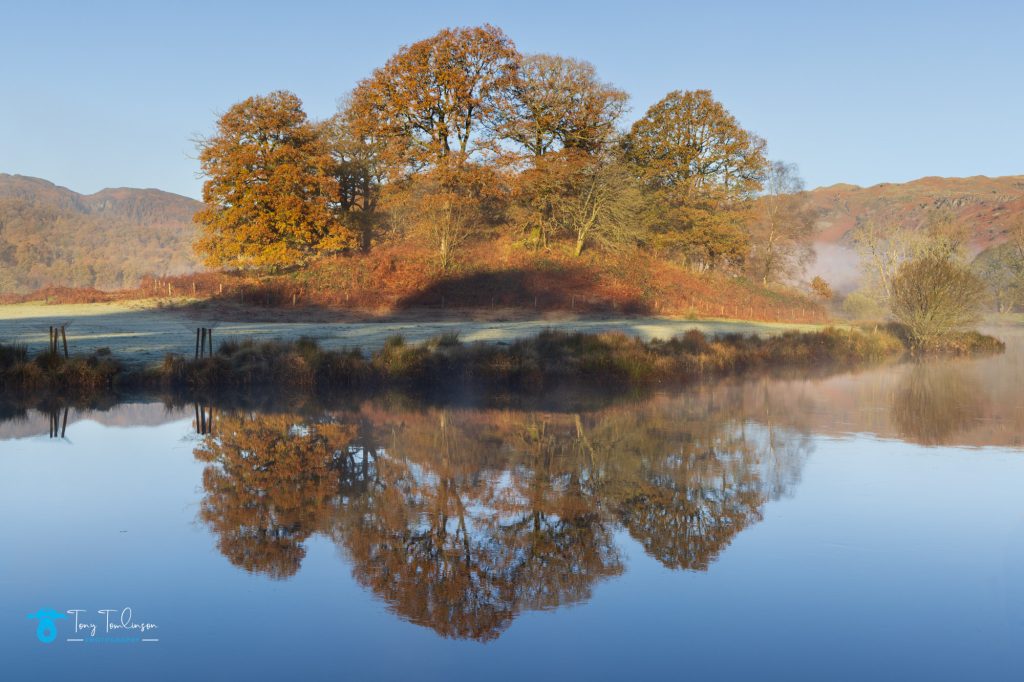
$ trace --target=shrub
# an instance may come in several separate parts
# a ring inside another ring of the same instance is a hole
[[[985,287],[982,281],[968,269],[943,256],[928,255],[902,264],[893,281],[891,306],[894,318],[908,328],[914,350],[940,346],[942,341],[978,320],[985,300]]]

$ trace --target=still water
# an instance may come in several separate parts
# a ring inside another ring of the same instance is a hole
[[[392,396],[325,407],[297,404],[269,409],[134,402],[102,410],[6,409],[0,428],[0,517],[6,520],[0,566],[0,679],[392,679],[1022,679],[1024,659],[1024,345],[1013,339],[1009,353],[998,358],[906,364],[847,374],[725,381],[671,393],[603,401],[547,396],[542,404],[501,401],[428,403]],[[60,613],[49,643],[39,641],[33,614],[46,607]]]

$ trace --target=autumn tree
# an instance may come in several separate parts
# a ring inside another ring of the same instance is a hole
[[[892,282],[891,310],[895,319],[906,326],[916,349],[928,349],[950,334],[963,329],[978,320],[985,297],[985,286],[974,273],[948,256],[927,254],[902,264]]]
[[[374,229],[380,217],[377,210],[383,185],[386,180],[386,168],[383,158],[384,146],[381,140],[372,136],[372,131],[363,130],[353,122],[356,115],[350,103],[346,100],[340,104],[338,113],[323,124],[322,131],[333,161],[331,172],[338,184],[336,203],[342,221],[353,230],[359,233],[362,248],[367,249],[371,246]]]
[[[251,97],[233,106],[219,119],[216,134],[199,142],[201,168],[207,178],[202,189],[205,207],[194,216],[201,233],[195,247],[209,266],[260,269],[275,269],[305,262],[317,254],[338,252],[353,246],[354,234],[339,219],[335,206],[338,195],[337,179],[331,174],[332,160],[318,126],[309,122],[298,97],[287,91],[277,91],[265,96]]]
[[[517,144],[529,155],[537,157],[564,149],[570,149],[593,153],[605,146],[615,133],[615,125],[625,111],[628,96],[625,92],[599,79],[593,65],[587,62],[555,55],[537,54],[523,57],[511,88],[511,96],[503,100],[504,106],[498,109],[500,119],[499,132],[505,138]]]
[[[926,214],[921,231],[923,235],[920,250],[924,254],[966,262],[968,258],[968,244],[971,234],[968,225],[948,209],[937,209]]]
[[[473,163],[463,163],[453,159],[445,159],[430,169],[392,184],[385,195],[385,203],[396,230],[425,244],[433,253],[438,270],[444,274],[457,265],[460,252],[473,235],[495,221],[494,214],[500,210],[498,198],[504,190],[500,177],[489,167]]]
[[[866,303],[871,301],[883,311],[889,306],[893,293],[893,282],[901,266],[906,262],[922,254],[924,249],[924,242],[922,234],[905,228],[897,224],[892,220],[869,218],[859,222],[851,233],[851,240],[858,255],[862,273],[862,286],[855,294],[857,298],[864,298]]]
[[[811,289],[817,296],[826,301],[830,300],[834,297],[834,293],[832,287],[825,279],[820,276],[816,276],[811,280],[810,285]]]
[[[494,149],[494,132],[498,111],[506,107],[516,75],[519,56],[512,41],[498,28],[487,25],[480,27],[445,29],[433,36],[404,47],[368,78],[359,83],[352,95],[353,122],[359,134],[381,141],[390,173],[395,176],[429,167],[454,153],[464,160],[478,160]]]
[[[1002,313],[1010,312],[1017,306],[1024,306],[1024,219],[1019,219],[1008,231],[1008,240],[1004,243],[989,248],[979,254],[971,267],[985,283],[989,291],[997,312]]]
[[[642,199],[638,189],[623,166],[610,157],[591,157],[569,152],[565,154],[556,168],[563,181],[563,192],[555,195],[552,207],[552,224],[572,239],[574,255],[579,257],[588,245],[599,244],[607,248],[620,247],[638,242]]]
[[[741,127],[738,121],[706,90],[674,91],[650,108],[633,126],[626,140],[626,151],[657,206],[657,215],[652,225],[655,245],[670,251],[681,252],[697,269],[708,269],[724,262],[741,263],[748,252],[748,239],[742,228],[747,201],[762,187],[762,177],[767,165],[764,141]]]
[[[748,265],[752,274],[764,284],[790,280],[798,276],[814,255],[811,243],[814,232],[814,216],[803,193],[804,186],[795,165],[777,161],[769,164],[764,177],[764,193],[758,200],[747,227],[750,235],[751,250],[748,259]]]

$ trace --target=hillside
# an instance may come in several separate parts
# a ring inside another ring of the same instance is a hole
[[[930,213],[938,211],[949,212],[957,219],[970,227],[973,234],[972,245],[979,251],[1004,240],[1009,224],[1024,217],[1024,175],[992,178],[981,176],[962,178],[928,177],[906,183],[884,183],[864,188],[853,185],[840,184],[808,191],[813,208],[818,212],[818,241],[828,244],[843,243],[850,230],[861,220],[873,219],[882,222],[916,228],[925,225]]]
[[[0,293],[25,292],[46,287],[89,287],[112,289],[136,287],[142,275],[171,276],[195,271],[198,266],[190,247],[194,232],[190,217],[202,204],[189,198],[153,189],[109,188],[91,195],[82,195],[40,179],[0,173]],[[1008,226],[1024,216],[1024,175],[994,178],[979,176],[967,178],[924,178],[907,183],[885,183],[865,188],[844,184],[810,190],[807,194],[818,216],[817,263],[811,267],[811,274],[821,274],[841,290],[852,288],[858,276],[855,255],[848,248],[847,234],[861,220],[871,219],[916,227],[924,225],[930,213],[947,210],[973,228],[973,247],[977,252],[1004,240]],[[456,291],[437,292],[457,300]]]
[[[186,197],[154,189],[108,188],[91,195],[82,195],[44,180],[25,176],[0,174],[0,293],[28,291],[48,286],[91,287],[110,289],[135,286],[144,274],[172,275],[195,271],[197,263],[190,246],[194,232],[190,218],[202,204]]]

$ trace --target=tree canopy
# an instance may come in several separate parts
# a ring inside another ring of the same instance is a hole
[[[448,29],[403,47],[341,99],[338,113],[323,123],[308,120],[297,97],[284,91],[250,98],[232,107],[219,121],[217,133],[200,144],[206,208],[196,217],[204,232],[197,246],[210,266],[280,268],[304,263],[313,258],[410,238],[430,249],[441,273],[458,268],[461,250],[472,241],[494,239],[505,233],[537,250],[563,249],[577,257],[590,250],[631,248],[657,252],[701,270],[719,268],[752,273],[765,282],[797,279],[808,256],[809,224],[800,209],[798,178],[789,166],[769,164],[764,140],[744,128],[708,90],[672,91],[625,131],[620,126],[629,95],[601,78],[592,63],[550,54],[522,55],[501,28],[485,25]],[[758,211],[754,207],[767,180],[769,190]],[[773,184],[773,168],[789,174]]]
[[[760,190],[768,163],[765,157],[766,142],[741,127],[733,115],[705,89],[685,92],[674,91],[648,109],[644,116],[634,123],[625,141],[627,156],[654,197],[656,216],[653,224],[656,243],[683,251],[701,267],[711,267],[723,261],[740,262],[745,257],[748,239],[741,226],[746,201]]]
[[[320,126],[310,123],[297,96],[284,90],[250,98],[231,107],[219,120],[216,134],[200,143],[200,164],[207,179],[202,190],[205,207],[194,216],[202,233],[196,245],[210,266],[269,269],[299,265],[318,253],[342,251],[354,245],[356,235],[341,222],[335,209],[339,197],[338,180],[332,173],[334,163]]]

